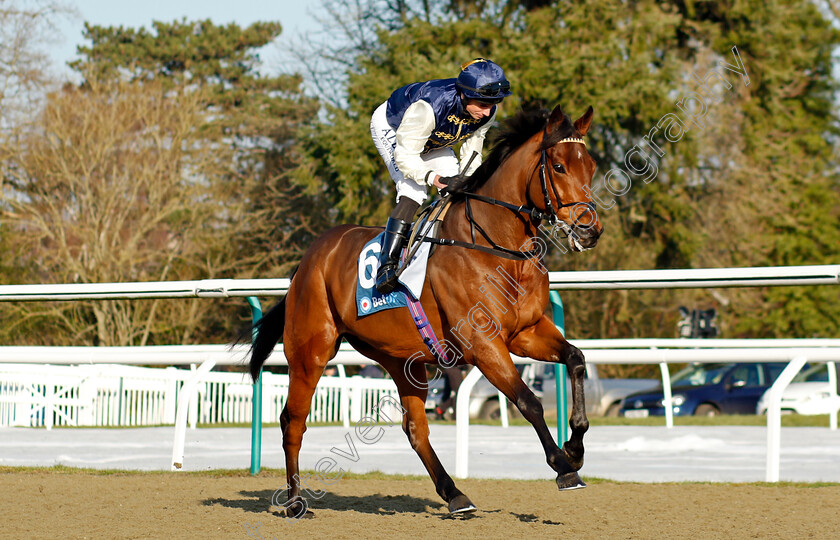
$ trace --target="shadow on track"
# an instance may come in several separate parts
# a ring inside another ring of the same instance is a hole
[[[367,514],[390,515],[401,513],[424,514],[447,511],[445,507],[441,502],[425,498],[420,498],[407,495],[392,495],[374,494],[363,496],[356,496],[338,495],[327,492],[320,498],[307,498],[309,509],[317,513],[318,510],[328,510],[340,511],[349,510]],[[265,513],[274,513],[279,515],[278,510],[283,510],[272,502],[276,491],[266,490],[259,491],[240,491],[242,499],[213,498],[202,501],[203,506],[210,506],[219,505],[230,508],[236,508],[249,512],[258,514]],[[281,504],[286,500],[277,500]]]

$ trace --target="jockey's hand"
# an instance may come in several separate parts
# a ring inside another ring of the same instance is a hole
[[[461,175],[454,175],[456,176],[441,177],[434,182],[436,186],[438,182],[444,185],[440,190],[443,195],[447,195],[451,192],[457,191],[463,188],[466,183],[467,179]]]

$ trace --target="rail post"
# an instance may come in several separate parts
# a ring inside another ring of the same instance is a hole
[[[768,391],[767,406],[767,445],[765,482],[779,482],[780,473],[781,412],[781,399],[784,391],[795,376],[807,362],[807,356],[799,355],[792,359],[777,378]]]
[[[561,445],[568,440],[568,406],[566,384],[567,380],[566,365],[554,364],[555,373],[558,433],[558,445]],[[550,299],[552,306],[552,312],[553,322],[565,337],[565,328],[563,304],[558,292],[554,291],[550,291]]]
[[[262,418],[262,369],[257,379],[253,384],[252,403],[251,451],[251,462],[250,471],[251,475],[255,475],[260,472],[261,462],[261,440]],[[245,298],[251,308],[252,322],[255,326],[263,315],[259,301],[256,297],[250,296]],[[253,342],[256,337],[256,328],[253,328],[251,338]]]

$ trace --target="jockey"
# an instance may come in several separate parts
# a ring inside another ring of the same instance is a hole
[[[386,225],[375,288],[382,294],[390,293],[396,286],[396,272],[399,256],[407,240],[407,234],[416,211],[427,198],[428,186],[434,186],[441,190],[458,188],[481,163],[481,153],[486,133],[495,119],[497,106],[506,97],[511,95],[509,83],[501,67],[488,59],[478,58],[463,64],[457,78],[432,80],[410,84],[394,91],[388,100],[375,109],[371,119],[371,133],[374,143],[396,184],[397,204]],[[461,142],[460,163],[452,147]]]

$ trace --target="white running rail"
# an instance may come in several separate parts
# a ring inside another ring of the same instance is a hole
[[[664,270],[600,271],[590,272],[548,272],[550,290],[613,289],[710,288],[733,287],[815,285],[840,285],[840,265]],[[220,279],[191,281],[85,284],[31,285],[0,285],[0,301],[20,301],[164,298],[210,298],[264,296],[283,296],[288,289],[289,279],[267,279],[245,280]],[[667,380],[667,362],[718,361],[723,357],[720,351],[692,354],[688,351],[674,350],[665,353],[660,346],[649,345],[635,350],[621,349],[621,356],[611,356],[607,351],[583,347],[587,352],[587,360],[596,363],[659,363]],[[799,345],[790,345],[788,361],[798,352]],[[832,361],[837,358],[826,359],[818,356],[806,356],[809,361]],[[459,392],[459,398],[467,399],[469,392]],[[0,363],[9,361],[0,352]],[[834,365],[829,371],[836,381]],[[458,422],[469,422],[459,414]],[[759,349],[751,349],[755,355],[761,354]],[[466,460],[461,474],[466,475]],[[836,416],[832,421],[832,427],[836,426]],[[672,420],[669,416],[667,422],[670,427]],[[340,357],[337,363],[344,363]]]
[[[762,362],[788,362],[789,364],[770,389],[780,398],[769,405],[767,419],[768,432],[767,449],[768,456],[766,474],[767,481],[778,481],[779,469],[781,421],[781,394],[805,362],[823,362],[828,364],[829,380],[834,382],[830,390],[837,403],[836,363],[840,358],[840,340],[805,339],[801,340],[745,340],[741,343],[736,340],[684,340],[672,340],[671,348],[662,348],[650,343],[664,340],[637,340],[646,343],[649,348],[634,348],[633,340],[569,340],[583,351],[587,362],[597,364],[659,364],[662,373],[665,399],[670,400],[671,391],[668,364],[673,363]],[[468,416],[470,393],[474,385],[481,376],[477,369],[471,369],[458,391],[456,402],[456,464],[455,477],[468,478],[469,432],[469,420]],[[587,348],[592,341],[596,347],[603,347],[611,341],[618,341],[629,348],[623,349]],[[830,413],[830,428],[836,430],[838,422],[838,409]],[[673,425],[672,407],[666,406],[666,426],[670,429]],[[538,363],[528,358],[513,357],[516,363]],[[778,347],[774,346],[776,341],[782,342]]]

